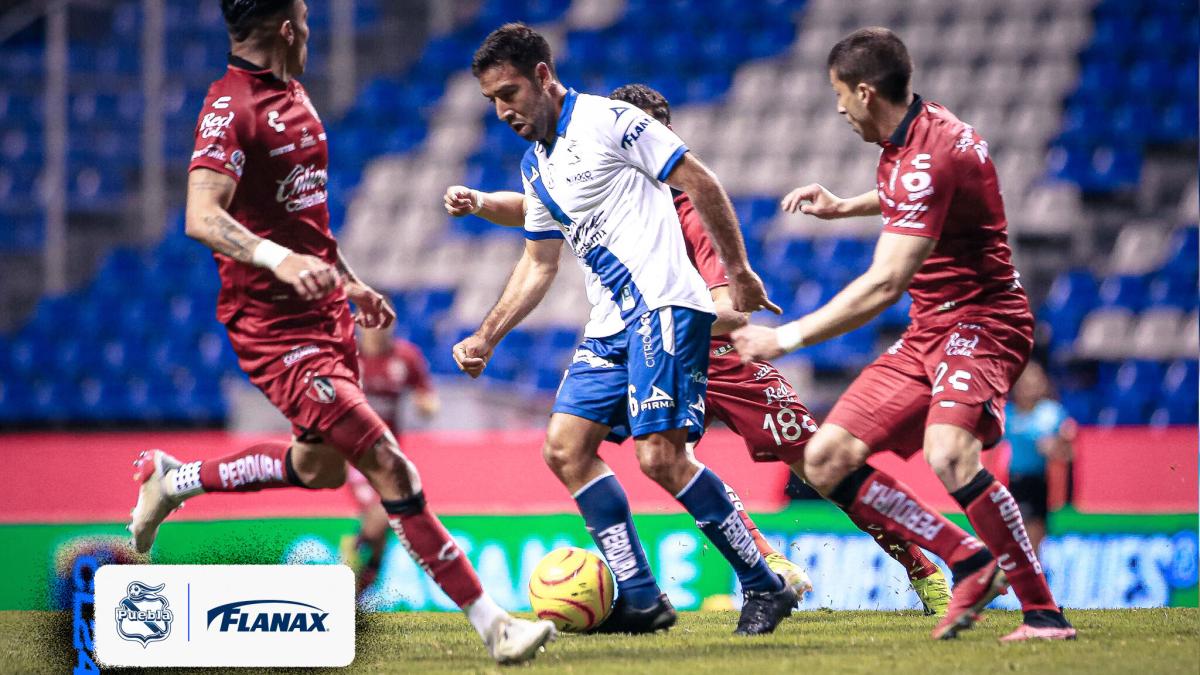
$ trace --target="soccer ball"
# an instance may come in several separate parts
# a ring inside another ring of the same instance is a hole
[[[610,613],[614,597],[614,580],[605,562],[599,557],[580,548],[565,547],[553,550],[541,560],[534,570],[529,583],[530,603],[538,618],[552,621],[561,632],[583,632],[600,624]]]

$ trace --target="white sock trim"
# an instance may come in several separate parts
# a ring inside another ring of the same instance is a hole
[[[479,635],[486,641],[488,637],[488,632],[497,619],[507,615],[504,609],[499,606],[485,591],[479,598],[462,609],[470,622]]]
[[[575,500],[583,493],[593,486],[593,485],[606,477],[616,475],[610,470],[600,475],[588,482],[578,490],[571,495]]]
[[[684,494],[692,487],[706,469],[706,465],[700,464],[698,470],[684,487],[677,493],[673,496],[678,500],[681,499]]]
[[[179,467],[168,472],[164,477],[164,483],[167,493],[180,501],[204,492],[200,479],[200,460],[184,464]]]

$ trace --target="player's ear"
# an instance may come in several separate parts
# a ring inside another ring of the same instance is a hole
[[[866,106],[875,96],[876,92],[874,87],[864,82],[861,82],[856,85],[855,90],[856,97]]]
[[[544,62],[539,62],[535,67],[535,75],[537,79],[537,82],[542,89],[545,90],[553,79],[548,65]]]
[[[291,19],[285,19],[280,26],[280,35],[286,42],[288,46],[292,46],[295,41],[295,29]]]

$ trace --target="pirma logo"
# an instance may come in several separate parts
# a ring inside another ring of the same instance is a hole
[[[324,622],[330,614],[319,608],[305,603],[287,600],[260,599],[235,602],[212,608],[207,613],[207,625],[212,630],[214,621],[221,619],[216,629],[220,632],[265,632],[275,633],[292,632],[329,632]],[[315,611],[267,611],[263,608],[243,609],[254,605],[295,606],[308,608]]]
[[[136,580],[127,585],[126,597],[122,598],[115,610],[115,616],[117,632],[124,640],[140,642],[145,649],[150,642],[164,640],[171,634],[171,625],[174,618],[167,599],[159,594],[165,589],[165,583],[154,587]]]

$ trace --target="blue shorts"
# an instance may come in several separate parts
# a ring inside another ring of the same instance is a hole
[[[619,443],[629,437],[682,428],[688,429],[688,442],[698,441],[704,430],[709,340],[714,315],[687,308],[665,307],[647,312],[636,318],[620,333],[604,338],[586,338],[578,348],[559,388],[553,412],[570,414],[611,427],[608,440]]]

